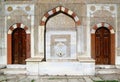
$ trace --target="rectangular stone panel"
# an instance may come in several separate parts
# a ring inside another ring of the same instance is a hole
[[[47,31],[46,34],[46,59],[47,61],[51,60],[50,61],[56,60],[60,61],[59,60],[63,61],[67,59],[68,60],[72,59],[76,59],[77,55],[76,57],[76,31],[59,31],[55,30],[57,31]]]

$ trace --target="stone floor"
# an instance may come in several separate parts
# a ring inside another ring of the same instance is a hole
[[[1,74],[0,77],[0,82],[94,82],[94,80],[98,81],[99,79],[99,81],[104,80],[118,80],[116,81],[120,82],[120,74],[103,74],[92,76],[34,76],[20,75],[5,75]]]

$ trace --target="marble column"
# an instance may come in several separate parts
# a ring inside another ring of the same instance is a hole
[[[45,33],[44,28],[46,27],[42,26],[37,27],[39,28],[39,30],[38,34],[39,32],[38,37],[39,37],[38,40],[38,51],[40,55],[41,58],[44,58],[44,47],[45,49],[44,44],[44,31]]]
[[[77,29],[77,48],[78,56],[82,56],[85,52],[84,47],[85,49],[85,44],[84,39],[85,41],[85,36],[83,35],[85,35],[83,26],[78,26]]]

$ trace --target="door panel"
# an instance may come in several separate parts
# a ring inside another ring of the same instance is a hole
[[[100,56],[101,53],[101,49],[100,51],[101,47],[100,49],[101,42],[100,44],[100,37],[96,37],[96,44],[97,42],[96,49],[96,63],[100,63],[100,58],[101,54]]]
[[[25,30],[21,28],[18,28],[14,30],[12,34],[12,64],[25,64],[26,54],[26,35]]]
[[[104,27],[100,27],[102,28],[97,29],[95,35],[95,56],[96,64],[110,64],[110,33],[108,29]]]

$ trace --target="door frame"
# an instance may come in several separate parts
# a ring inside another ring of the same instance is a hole
[[[97,24],[92,28],[91,35],[91,56],[94,60],[95,58],[95,33],[98,28],[102,27],[106,27],[110,32],[110,54],[111,52],[110,56],[111,54],[110,59],[110,65],[115,65],[115,33],[112,26],[104,22],[102,22]]]
[[[26,34],[26,42],[27,40],[26,45],[26,58],[29,58],[30,56],[30,32],[27,27],[23,24],[19,23],[17,23],[13,25],[9,28],[7,36],[7,64],[12,64],[12,36],[13,30],[17,28],[21,28],[25,30]]]
[[[12,64],[25,64],[26,54],[26,33],[24,29],[20,28],[17,28],[13,30],[12,37]]]

